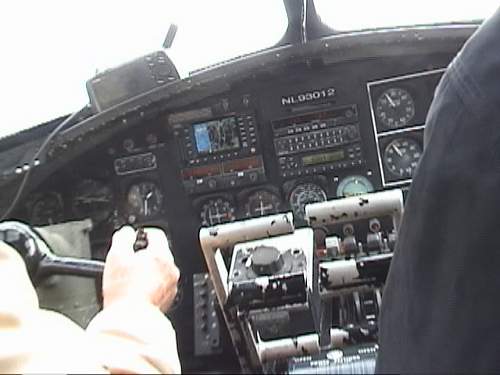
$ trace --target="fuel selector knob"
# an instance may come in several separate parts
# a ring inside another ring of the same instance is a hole
[[[282,269],[284,265],[284,261],[282,257],[281,253],[277,248],[273,247],[264,246],[260,246],[256,248],[251,257],[251,265],[252,269],[257,275],[262,276],[269,276],[274,274],[278,272]]]
[[[255,182],[257,181],[259,177],[258,173],[254,172],[250,172],[249,175],[249,177],[250,181]]]

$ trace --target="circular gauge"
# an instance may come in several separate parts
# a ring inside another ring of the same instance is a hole
[[[413,99],[409,92],[401,88],[389,88],[381,94],[376,103],[376,116],[387,128],[399,128],[408,125],[415,115],[415,104]]]
[[[127,201],[130,214],[145,218],[152,217],[158,214],[162,210],[163,196],[161,191],[154,182],[145,181],[132,185],[129,189],[127,196]]]
[[[72,202],[72,208],[75,214],[80,217],[89,217],[96,223],[102,222],[109,218],[114,208],[114,196],[112,188],[103,182],[91,179],[85,179],[79,183],[76,187]]]
[[[235,209],[233,205],[227,200],[223,198],[218,198],[214,199],[211,199],[204,203],[201,210],[200,215],[202,222],[203,226],[211,226],[226,223],[235,220]]]
[[[43,195],[34,201],[31,211],[30,220],[31,225],[49,225],[57,223],[62,222],[64,218],[64,213],[63,202],[61,197],[58,193],[50,192]]]
[[[134,147],[135,147],[135,143],[133,139],[129,138],[128,138],[123,141],[123,148],[127,151],[129,152],[133,151]]]
[[[348,197],[373,192],[374,188],[372,184],[366,177],[358,175],[355,175],[344,178],[339,184],[337,190],[337,197]]]
[[[248,197],[245,205],[246,213],[246,217],[255,217],[264,216],[275,213],[279,212],[281,201],[279,197],[275,194],[265,190],[260,190],[253,193]]]
[[[148,133],[146,137],[146,141],[148,144],[149,145],[154,145],[158,143],[158,139],[157,135],[153,133]]]
[[[305,207],[307,204],[325,201],[327,198],[326,192],[319,186],[313,183],[304,183],[296,186],[291,192],[289,201],[295,217],[300,219],[304,219],[305,215]]]
[[[410,138],[401,138],[394,140],[387,145],[384,152],[384,163],[387,170],[395,176],[402,178],[411,178],[416,168],[423,149],[418,142]]]

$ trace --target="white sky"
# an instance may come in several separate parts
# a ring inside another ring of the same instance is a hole
[[[121,0],[93,0],[79,1],[57,0],[16,0],[0,2],[0,43],[2,50],[0,62],[1,102],[0,137],[77,110],[89,101],[84,84],[97,70],[101,71],[153,51],[160,49],[170,23],[175,22],[179,28],[172,49],[168,52],[183,77],[190,71],[235,56],[271,46],[280,39],[286,27],[286,19],[282,0],[143,0],[139,1]],[[376,26],[409,24],[466,19],[482,18],[490,14],[498,5],[497,0],[467,1],[452,1],[420,0],[414,4],[401,0],[352,0],[348,1],[316,0],[318,11],[324,20],[337,29],[356,29]]]

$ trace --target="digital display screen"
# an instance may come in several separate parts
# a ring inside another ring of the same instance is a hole
[[[339,151],[318,154],[305,156],[302,159],[303,165],[306,166],[312,165],[329,163],[337,161],[344,159],[344,155],[345,155],[343,150],[339,150]]]
[[[238,149],[240,148],[240,142],[237,123],[235,117],[229,117],[221,119],[214,120],[201,123],[193,124],[194,137],[198,154],[210,154]]]

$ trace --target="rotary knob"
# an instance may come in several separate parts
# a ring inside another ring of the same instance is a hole
[[[349,140],[356,140],[358,137],[359,136],[357,128],[354,126],[350,126],[348,127],[347,128],[347,135]]]
[[[208,180],[208,185],[210,189],[215,189],[217,186],[217,181],[215,179],[212,179]]]
[[[258,246],[254,251],[251,257],[251,265],[252,269],[257,275],[262,276],[269,276],[275,274],[281,270],[284,265],[284,261],[282,255],[278,249],[274,247],[264,246]]]

